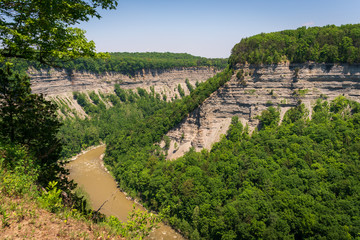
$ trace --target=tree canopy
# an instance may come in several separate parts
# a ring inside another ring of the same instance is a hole
[[[19,145],[24,146],[35,159],[35,163],[39,166],[40,174],[38,179],[39,183],[46,185],[49,181],[57,179],[59,174],[67,173],[58,161],[62,147],[56,136],[57,132],[61,125],[56,113],[57,107],[49,101],[48,101],[41,95],[31,93],[30,82],[29,77],[13,73],[9,67],[6,69],[0,69],[0,143]]]
[[[92,17],[100,18],[98,8],[107,9],[114,9],[117,5],[117,0],[48,0],[45,2],[42,0],[1,0],[0,5],[0,58],[13,57],[34,60],[47,64],[53,64],[58,58],[62,61],[85,56],[98,56],[95,52],[95,45],[93,41],[88,41],[85,36],[85,31],[71,26],[82,21],[87,21]]]
[[[330,25],[322,27],[302,27],[295,30],[286,30],[278,32],[267,33],[263,33],[247,38],[242,39],[239,43],[234,46],[229,62],[233,66],[239,63],[242,64],[246,63],[253,64],[276,64],[282,62],[288,61],[292,63],[303,63],[309,61],[331,63],[360,63],[360,24],[349,24],[340,26]]]
[[[330,103],[319,99],[315,105],[311,121],[307,118],[308,114],[303,103],[287,112],[282,123],[278,125],[279,113],[275,108],[271,107],[259,116],[263,128],[250,136],[247,129],[235,117],[227,134],[208,151],[204,150],[199,153],[192,150],[179,159],[167,162],[160,149],[155,146],[138,144],[144,135],[137,135],[124,131],[122,135],[115,133],[109,142],[105,161],[110,167],[121,188],[134,196],[141,198],[146,207],[162,212],[170,224],[181,230],[183,234],[191,239],[268,239],[351,239],[357,237],[360,229],[359,218],[360,207],[359,202],[359,125],[360,104],[340,96]],[[151,126],[144,124],[142,130],[139,123],[137,132],[150,132]]]
[[[68,72],[75,71],[80,71],[89,72],[97,74],[102,74],[108,72],[116,72],[131,76],[144,71],[164,70],[179,68],[202,67],[213,67],[221,70],[227,66],[227,59],[223,58],[208,58],[196,56],[184,53],[173,53],[167,52],[163,53],[157,52],[132,53],[122,52],[114,52],[112,53],[107,53],[108,58],[80,58],[65,62],[56,62],[57,67],[65,68]],[[36,61],[26,61],[22,59],[10,59],[15,64],[14,69],[18,72],[23,72],[27,70],[31,67],[37,69],[49,69],[48,65],[40,64]]]

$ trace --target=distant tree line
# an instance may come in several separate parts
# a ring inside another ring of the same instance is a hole
[[[213,67],[221,70],[227,66],[227,59],[223,58],[212,58],[214,59],[194,56],[184,53],[159,53],[155,52],[137,53],[120,53],[116,52],[114,53],[109,53],[109,58],[105,59],[101,58],[81,58],[66,62],[58,62],[54,64],[58,67],[66,69],[70,75],[72,71],[84,71],[99,74],[107,72],[117,72],[126,75],[132,76],[145,70],[162,70],[189,67]],[[26,61],[17,59],[13,59],[17,72],[25,72],[30,66],[36,69],[49,69],[49,66],[45,66],[33,61]]]
[[[263,33],[247,38],[242,39],[239,43],[234,46],[229,62],[232,67],[238,63],[261,64],[276,64],[282,62],[289,61],[292,63],[304,63],[308,61],[332,63],[360,63],[360,24],[349,24],[340,26],[330,25],[322,27],[302,27],[295,30],[286,30],[278,32],[268,33]]]

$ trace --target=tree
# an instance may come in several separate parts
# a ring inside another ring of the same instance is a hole
[[[56,106],[47,100],[41,95],[31,93],[30,82],[29,77],[17,74],[13,74],[9,67],[5,69],[0,69],[0,141],[12,144],[20,144],[28,148],[29,152],[36,158],[36,162],[40,169],[40,177],[39,181],[45,184],[49,181],[54,180],[59,173],[67,173],[58,163],[59,156],[61,149],[61,145],[56,136],[58,130],[61,125],[56,114]]]
[[[45,2],[41,0],[1,0],[0,5],[0,61],[7,60],[11,58],[19,58],[27,60],[35,60],[44,64],[55,65],[56,61],[65,61],[80,57],[89,57],[102,56],[95,52],[95,46],[93,41],[88,41],[85,37],[85,31],[70,26],[86,21],[93,17],[101,18],[97,9],[115,9],[118,0],[49,0]],[[0,70],[0,121],[1,131],[0,141],[20,144],[26,146],[36,158],[42,171],[40,175],[45,182],[58,178],[62,183],[66,184],[66,180],[62,179],[59,175],[68,173],[58,161],[61,148],[56,135],[60,125],[56,115],[56,106],[45,100],[43,96],[31,93],[29,77],[14,75],[10,69],[8,62],[5,68]]]
[[[232,117],[231,125],[229,127],[227,138],[232,141],[235,142],[240,141],[243,129],[243,126],[241,122],[239,122],[239,120],[237,116],[233,116],[235,117]]]
[[[101,18],[97,9],[114,9],[117,5],[117,0],[47,0],[46,3],[42,0],[2,0],[0,3],[0,41],[1,45],[0,54],[0,58],[12,58],[12,57],[38,61],[45,64],[53,64],[57,60],[63,61],[86,56],[92,57],[100,55],[95,53],[95,45],[93,41],[88,41],[85,37],[85,31],[71,26],[82,21],[87,21],[92,17]]]
[[[280,115],[279,111],[275,108],[271,106],[267,109],[263,111],[262,111],[261,115],[257,116],[256,118],[260,120],[260,128],[266,127],[270,126],[271,127],[277,126],[280,120]]]

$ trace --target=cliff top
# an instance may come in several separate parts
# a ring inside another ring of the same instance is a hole
[[[309,61],[313,61],[319,63],[360,63],[360,24],[350,24],[341,26],[329,25],[322,27],[302,27],[295,30],[286,30],[278,32],[267,33],[263,33],[247,38],[242,39],[239,43],[234,46],[229,61],[230,65],[234,67],[237,64],[274,64],[283,62],[300,63],[304,63]]]
[[[90,72],[91,73],[100,74],[108,72],[114,72],[124,74],[122,75],[134,76],[140,73],[144,70],[167,70],[177,68],[206,67],[213,67],[221,70],[227,66],[227,59],[218,58],[213,59],[195,56],[184,53],[165,53],[153,52],[137,53],[115,52],[113,53],[108,53],[109,57],[105,59],[81,58],[66,62],[60,62],[56,63],[57,67],[65,69],[70,74],[74,71]],[[45,66],[32,61],[27,61],[20,59],[12,59],[14,66],[18,72],[26,72],[30,67],[38,70],[45,69],[49,69],[49,66]]]

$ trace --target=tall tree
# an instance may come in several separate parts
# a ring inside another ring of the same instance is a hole
[[[37,61],[44,64],[55,65],[57,61],[65,61],[80,57],[91,57],[102,56],[95,52],[95,45],[93,41],[88,41],[85,37],[85,31],[71,26],[94,17],[100,18],[99,9],[114,9],[117,5],[117,0],[6,0],[1,0],[0,5],[0,61],[7,61],[11,58],[18,58]],[[40,179],[43,184],[56,178],[66,185],[66,180],[59,178],[59,175],[68,173],[58,161],[61,148],[56,136],[60,123],[56,116],[56,107],[50,102],[45,100],[42,95],[32,94],[28,76],[13,75],[8,63],[5,68],[0,70],[0,142],[8,142],[26,146],[35,157],[41,170]]]
[[[107,9],[114,9],[117,5],[117,0],[49,0],[45,1],[41,0],[2,0],[0,3],[0,58],[12,57],[36,60],[45,64],[54,64],[55,59],[63,61],[75,58],[87,56],[93,57],[98,55],[95,51],[95,45],[93,41],[88,41],[85,37],[85,31],[78,28],[70,27],[83,21],[87,21],[93,17],[101,18],[98,8]]]
[[[56,114],[56,106],[49,101],[45,100],[43,96],[31,93],[30,82],[29,77],[17,74],[13,74],[9,67],[5,69],[0,69],[0,142],[5,142],[13,144],[20,144],[28,148],[29,152],[34,156],[40,168],[40,182],[46,184],[48,181],[56,179],[58,174],[66,172],[58,162],[61,149],[61,145],[56,136],[58,130],[61,125]]]

